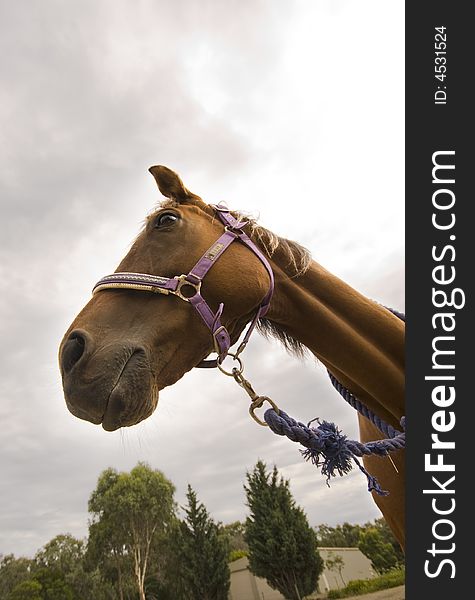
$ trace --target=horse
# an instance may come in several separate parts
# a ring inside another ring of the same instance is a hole
[[[289,351],[300,357],[306,348],[327,368],[330,373],[371,411],[396,429],[404,413],[404,323],[386,308],[367,298],[313,260],[308,251],[297,243],[278,236],[253,220],[219,206],[212,206],[186,188],[177,173],[159,164],[149,169],[164,199],[148,217],[142,230],[114,273],[96,284],[93,296],[73,321],[60,344],[59,361],[66,404],[73,416],[101,425],[107,431],[134,425],[150,416],[156,408],[160,391],[176,382],[195,366],[220,366],[245,329],[249,327],[235,357],[243,350],[254,327],[280,340]],[[385,496],[372,496],[400,544],[404,547],[404,450],[393,453],[393,460],[372,456],[364,457],[364,465],[391,494]],[[358,415],[361,442],[383,439],[383,433],[366,417]],[[217,360],[205,360],[214,350],[218,355]]]

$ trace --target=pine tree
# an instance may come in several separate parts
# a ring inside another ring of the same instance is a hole
[[[252,473],[247,473],[247,483],[244,487],[251,516],[246,519],[246,529],[245,538],[249,546],[249,563],[251,571],[257,576],[265,578],[271,587],[278,590],[289,600],[299,600],[316,589],[319,575],[323,569],[323,561],[318,553],[315,533],[309,525],[303,510],[296,505],[289,488],[289,481],[280,477],[275,466],[271,474],[266,472],[266,466],[262,461],[258,461]]]
[[[188,485],[186,513],[186,519],[179,524],[178,532],[178,538],[175,542],[180,571],[180,577],[182,584],[182,594],[188,600],[227,600],[230,582],[230,574],[227,560],[228,552],[226,545],[219,533],[219,527],[214,523],[204,505],[198,502],[197,496],[192,488]]]

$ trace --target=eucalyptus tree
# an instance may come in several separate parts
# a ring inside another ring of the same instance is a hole
[[[104,561],[110,560],[117,566],[119,594],[120,599],[125,599],[122,567],[130,565],[134,581],[140,600],[145,600],[145,580],[151,563],[152,555],[157,561],[157,556],[165,545],[164,541],[175,514],[174,486],[160,471],[154,470],[144,463],[139,463],[129,472],[118,472],[113,469],[107,469],[100,475],[97,486],[91,495],[89,502],[89,511],[92,517],[90,525],[90,536],[95,546],[95,554],[102,552]]]

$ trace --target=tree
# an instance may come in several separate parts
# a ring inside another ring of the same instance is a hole
[[[69,592],[63,592],[67,594],[71,591],[73,600],[107,600],[114,597],[109,587],[101,578],[97,568],[86,570],[85,565],[86,546],[84,541],[78,539],[67,533],[57,535],[40,549],[35,556],[33,574],[35,581],[41,581],[41,577],[46,578],[51,588],[53,580],[55,586],[60,586],[59,579]],[[43,583],[44,593],[49,600],[51,594]]]
[[[227,544],[230,553],[243,552],[247,553],[249,548],[244,538],[245,530],[245,523],[238,521],[236,521],[229,524],[221,525],[220,530],[220,534]]]
[[[244,487],[251,515],[246,520],[245,539],[249,546],[249,561],[250,569],[255,575],[265,578],[271,587],[278,590],[289,600],[298,600],[316,590],[319,575],[323,569],[323,561],[318,553],[315,532],[310,527],[302,509],[296,505],[289,488],[289,481],[280,477],[275,466],[271,474],[266,472],[266,466],[262,461],[258,461],[252,473],[247,473],[247,483]]]
[[[33,581],[40,584],[41,594],[41,598],[44,600],[74,600],[74,592],[66,580],[64,575],[58,570],[54,568],[41,568],[35,571]]]
[[[384,573],[397,565],[397,558],[391,543],[385,541],[378,529],[374,527],[370,527],[363,531],[360,537],[359,548],[371,561],[373,568],[379,573]]]
[[[188,600],[227,600],[230,583],[230,574],[228,564],[228,546],[220,534],[220,529],[210,516],[203,503],[198,502],[197,495],[189,484],[187,494],[187,504],[185,508],[186,518],[178,524],[175,548],[180,570],[180,578],[182,582],[181,594]]]
[[[122,525],[119,514],[110,510],[106,517],[89,523],[89,536],[84,564],[87,571],[94,571],[97,567],[103,580],[108,582],[116,588],[116,595],[122,600],[127,596],[128,591],[134,586],[132,558],[126,547]],[[104,478],[109,486],[113,486],[116,480],[110,477],[112,469],[108,469],[101,474],[99,484],[89,502],[89,512],[101,512],[108,487],[104,485]]]
[[[84,559],[85,545],[83,541],[75,538],[69,534],[59,534],[38,551],[33,560],[22,558],[17,559],[12,555],[5,556],[0,562],[0,598],[11,600],[29,599],[54,600],[112,600],[116,597],[101,579],[97,569],[87,573],[84,569]]]
[[[32,560],[22,557],[16,558],[13,554],[9,554],[2,557],[0,561],[0,598],[7,598],[17,585],[21,584],[22,582],[31,578]]]
[[[342,573],[344,566],[344,561],[341,555],[335,554],[333,552],[329,552],[328,557],[325,561],[325,565],[328,570],[333,571],[337,571],[344,587],[346,584],[343,578]]]
[[[55,569],[64,574],[72,572],[78,564],[82,562],[84,551],[84,541],[75,538],[70,534],[59,534],[43,546],[36,554],[34,559],[37,566],[45,568]]]
[[[64,592],[65,597],[78,598],[82,598],[82,595],[75,593],[74,584],[78,582],[82,583],[82,564],[84,552],[84,541],[75,538],[69,534],[59,534],[49,541],[36,553],[34,561],[35,565],[34,572],[34,579],[42,584],[43,595],[48,594],[47,597],[51,595],[60,597],[60,594]],[[51,591],[59,588],[59,592]],[[41,583],[42,579],[45,583]]]
[[[139,464],[129,472],[118,473],[113,469],[108,469],[101,474],[96,488],[90,497],[89,510],[92,515],[91,527],[98,543],[102,543],[104,553],[118,552],[121,558],[129,555],[133,568],[133,574],[140,600],[145,600],[145,580],[150,563],[151,554],[165,534],[174,516],[175,508],[173,497],[175,489],[173,485],[160,471],[152,469],[144,463]],[[109,535],[111,536],[110,543],[106,542]]]
[[[346,522],[341,525],[337,525],[336,527],[331,527],[326,524],[319,525],[316,529],[318,544],[321,547],[358,547],[359,539],[362,528],[360,525],[354,525]]]
[[[8,598],[8,600],[43,600],[44,598],[42,585],[37,581],[33,579],[29,580],[25,580],[17,584],[8,596],[0,596],[3,598]]]
[[[368,522],[364,525],[353,525],[346,522],[335,527],[331,527],[325,524],[319,525],[316,529],[319,546],[326,547],[358,547],[371,561],[376,571],[382,572],[404,564],[404,555],[398,542],[383,517],[372,522]]]
[[[384,518],[375,519],[375,520],[373,525],[367,523],[367,527],[372,526],[377,529],[382,538],[385,543],[390,543],[394,551],[396,558],[396,564],[393,566],[399,566],[404,565],[405,557],[400,545],[389,526]]]

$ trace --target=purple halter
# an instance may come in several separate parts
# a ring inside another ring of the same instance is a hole
[[[274,278],[272,269],[266,257],[246,234],[243,229],[248,222],[239,221],[232,216],[227,208],[219,205],[213,206],[218,217],[224,225],[224,232],[218,240],[210,247],[194,266],[188,274],[184,274],[170,278],[140,273],[118,272],[104,277],[97,282],[93,289],[93,294],[106,289],[131,289],[163,294],[172,294],[191,304],[198,313],[212,334],[214,345],[218,358],[214,360],[205,360],[199,363],[196,367],[215,367],[221,364],[228,354],[231,343],[229,333],[221,323],[220,319],[225,305],[220,303],[217,312],[213,313],[207,302],[201,295],[201,284],[205,276],[216,261],[233,242],[238,240],[248,247],[260,260],[267,270],[270,280],[269,290],[259,306],[237,351],[235,357],[240,354],[246,345],[259,319],[267,313],[274,290]]]

